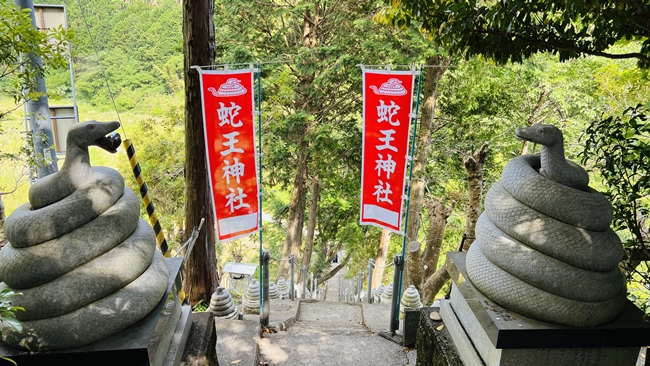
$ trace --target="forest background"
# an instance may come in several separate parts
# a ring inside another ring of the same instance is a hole
[[[522,152],[522,143],[514,138],[514,128],[543,122],[553,124],[563,129],[568,158],[579,162],[587,138],[582,134],[595,122],[622,115],[627,108],[647,104],[650,86],[646,71],[635,66],[635,60],[613,60],[596,57],[583,57],[560,62],[557,56],[538,53],[518,64],[497,65],[481,57],[449,58],[444,50],[435,48],[415,26],[400,30],[379,23],[376,14],[385,4],[371,1],[358,5],[340,6],[322,17],[330,22],[323,25],[322,39],[302,40],[300,27],[281,35],[277,30],[281,21],[298,25],[310,2],[293,1],[293,8],[269,7],[257,2],[216,0],[215,7],[216,63],[271,61],[262,67],[264,173],[264,245],[276,259],[282,257],[289,221],[301,221],[298,257],[303,259],[307,245],[313,246],[309,272],[326,275],[333,255],[343,250],[350,275],[367,269],[368,260],[377,257],[383,231],[376,228],[359,226],[361,110],[361,71],[357,64],[394,65],[424,64],[424,79],[444,68],[437,85],[434,125],[428,138],[429,153],[422,174],[416,177],[424,186],[425,209],[410,218],[421,222],[416,241],[423,249],[431,242],[438,242],[444,252],[457,249],[466,230],[466,213],[469,205],[467,171],[463,161],[489,143],[482,173],[483,192],[500,177],[504,163]],[[65,0],[69,23],[75,34],[72,59],[81,120],[114,120],[118,118],[105,81],[109,84],[127,137],[132,139],[168,241],[177,249],[182,240],[184,227],[184,140],[182,7],[177,1],[101,0],[78,2]],[[0,196],[8,214],[27,200],[28,187],[23,160],[5,159],[0,164]],[[229,261],[257,262],[258,240],[254,237],[216,245],[219,268]],[[19,109],[1,119],[2,152],[17,152],[24,144],[23,115]],[[51,105],[68,105],[72,99],[67,70],[51,70],[46,80]],[[91,151],[93,164],[111,166],[122,172],[131,188],[136,186],[124,151],[112,156],[100,151]],[[447,209],[442,231],[432,232],[435,204]],[[402,237],[391,234],[386,256],[389,260],[402,249]],[[647,289],[631,286],[631,295],[638,305],[647,308]],[[637,40],[618,42],[614,47],[617,52],[632,52],[640,47]],[[290,203],[298,185],[305,200],[292,213]],[[13,97],[0,93],[0,111],[13,109]],[[609,190],[594,168],[591,183],[597,190]],[[623,225],[618,232],[627,243],[631,236]],[[384,285],[392,280],[391,267],[382,275]],[[10,79],[0,79],[0,90],[7,90]],[[89,32],[93,35],[99,58],[95,53]],[[648,198],[641,197],[641,204],[649,207]],[[439,257],[436,269],[444,263],[444,256]],[[587,168],[593,168],[594,161],[587,161]],[[643,262],[639,272],[648,272]]]

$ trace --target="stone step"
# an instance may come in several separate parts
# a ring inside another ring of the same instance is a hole
[[[372,332],[366,327],[360,324],[344,323],[339,323],[339,324],[327,322],[316,322],[312,321],[308,322],[297,321],[290,330],[294,332],[316,333],[339,334],[347,335],[348,334],[372,334]]]

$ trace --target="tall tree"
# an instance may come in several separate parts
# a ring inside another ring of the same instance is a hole
[[[284,260],[291,253],[303,255],[302,246],[305,212],[308,205],[319,204],[316,216],[319,237],[327,233],[335,234],[327,241],[315,239],[317,244],[340,243],[342,234],[330,229],[346,227],[345,222],[357,221],[358,209],[351,204],[358,195],[360,131],[360,70],[358,64],[383,64],[392,63],[409,64],[428,52],[423,47],[426,42],[421,37],[407,46],[405,38],[372,22],[371,15],[379,8],[376,1],[348,2],[336,0],[317,1],[293,0],[280,2],[265,0],[252,3],[244,1],[217,1],[217,25],[221,31],[219,35],[219,53],[223,62],[249,62],[255,59],[271,60],[275,58],[282,63],[265,66],[264,107],[266,123],[264,127],[265,164],[274,180],[292,191],[286,212],[286,235],[282,253]],[[321,201],[308,200],[312,179],[317,176],[319,180]],[[276,276],[287,277],[288,265],[283,262]],[[353,241],[345,246],[356,245]]]
[[[426,183],[425,171],[431,148],[431,137],[434,132],[442,127],[445,123],[437,123],[435,118],[438,99],[438,84],[445,73],[451,62],[451,57],[446,57],[441,54],[427,58],[427,71],[423,87],[425,101],[423,105],[413,166],[413,177],[411,185],[411,195],[408,206],[409,214],[409,220],[406,231],[408,250],[406,254],[405,281],[405,288],[410,285],[415,285],[417,289],[421,291],[422,278],[421,247],[418,240],[418,235],[422,221],[421,217],[424,200]]]
[[[374,287],[379,287],[382,283],[383,276],[384,272],[384,268],[386,264],[389,246],[390,242],[391,233],[388,229],[383,229],[381,235],[377,252],[374,259],[375,267],[372,278],[372,283]]]
[[[481,54],[502,63],[521,60],[541,51],[546,51],[559,54],[561,61],[581,55],[596,55],[614,59],[633,58],[644,68],[650,66],[650,12],[648,0],[602,1],[586,2],[582,0],[557,1],[477,1],[451,2],[443,0],[403,0],[393,2],[393,17],[398,24],[407,24],[412,20],[421,21],[421,27],[429,32],[433,41],[454,53],[464,53],[468,56]],[[608,48],[620,40],[628,40],[634,38],[645,39],[637,52],[611,53]]]
[[[214,61],[214,48],[215,42],[213,17],[214,11],[214,4],[212,0],[183,0],[183,17],[185,100],[185,151],[186,191],[185,222],[186,228],[185,237],[187,241],[192,230],[198,227],[201,219],[205,219],[205,224],[197,239],[193,250],[186,264],[185,290],[193,304],[201,300],[207,303],[218,285],[218,278],[216,262],[214,220],[207,172],[199,78],[198,72],[190,66],[212,65]]]

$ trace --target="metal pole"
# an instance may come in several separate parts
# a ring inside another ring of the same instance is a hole
[[[370,305],[373,301],[372,292],[372,282],[374,263],[374,259],[369,259],[368,274],[368,278],[367,297],[367,301]]]
[[[397,254],[394,259],[395,268],[394,272],[393,287],[393,292],[391,306],[391,318],[389,331],[394,334],[399,327],[399,299],[398,292],[400,291],[401,283],[401,274],[403,270],[404,263],[402,259],[402,255]]]
[[[294,279],[294,255],[290,254],[289,258],[290,266],[290,292],[289,297],[290,295],[290,300],[294,300],[295,298]]]
[[[306,295],[306,289],[307,291],[306,282],[306,277],[307,269],[306,265],[303,265],[302,268],[302,274],[303,286],[301,298],[304,299],[305,299]]]
[[[268,326],[269,322],[270,309],[269,288],[269,268],[270,254],[269,250],[263,250],[262,261],[263,281],[262,286],[262,310],[260,320],[262,326]]]
[[[45,81],[42,76],[36,76],[36,84],[33,89],[28,91],[39,93],[39,98],[35,100],[31,99],[27,101],[27,113],[30,123],[30,128],[32,132],[34,155],[37,159],[37,177],[41,178],[58,171],[58,166],[56,153],[55,149],[49,148],[54,144],[54,140],[47,93]],[[14,4],[18,7],[31,10],[30,15],[34,29],[38,29],[36,22],[34,8],[34,4],[32,0],[14,0]],[[42,59],[31,53],[22,56],[28,58],[31,65],[31,69],[43,69]]]
[[[418,86],[415,117],[413,123],[413,129],[411,146],[408,184],[407,195],[407,207],[405,217],[404,227],[405,227],[400,261],[401,263],[399,273],[398,275],[397,272],[398,267],[396,261],[396,270],[395,278],[393,282],[394,289],[393,294],[393,303],[397,302],[397,312],[393,315],[394,319],[390,322],[392,326],[393,320],[398,327],[399,305],[402,294],[402,283],[404,271],[403,261],[405,258],[406,243],[408,239],[408,227],[412,181],[413,166],[415,153],[417,130],[417,117],[419,113],[419,106],[421,89],[422,65],[417,73],[415,70],[415,66],[413,64],[412,69],[413,73],[418,75]],[[417,240],[417,232],[415,235],[415,240]]]
[[[258,64],[257,81],[257,109],[258,123],[257,127],[258,131],[258,147],[257,145],[259,159],[258,198],[258,215],[259,237],[259,249],[260,261],[268,254],[270,259],[270,253],[267,251],[263,251],[263,238],[262,203],[262,148],[261,123],[262,125],[261,116],[261,65]],[[266,272],[260,271],[260,302],[263,296],[268,296],[268,259],[266,264],[267,264]],[[268,315],[266,319],[266,324],[262,323],[264,325],[268,325]],[[266,283],[266,287],[263,289],[262,283]],[[260,315],[262,315],[264,309],[261,309]],[[250,68],[255,71],[251,63]]]

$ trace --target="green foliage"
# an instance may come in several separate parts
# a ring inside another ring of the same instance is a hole
[[[19,332],[22,332],[22,325],[15,317],[15,312],[20,311],[24,311],[24,308],[16,306],[12,306],[10,300],[12,296],[22,295],[8,288],[4,288],[0,293],[0,321],[10,327]]]
[[[627,247],[641,247],[650,246],[650,241],[647,234],[648,226],[647,220],[650,209],[650,119],[647,107],[640,105],[635,107],[627,108],[620,117],[608,116],[592,122],[585,131],[583,163],[591,161],[607,184],[607,189],[604,193],[612,202],[614,209],[613,225],[616,230],[624,232]]]
[[[75,43],[73,47],[77,98],[88,101],[95,106],[107,108],[113,106],[104,79],[105,74],[116,103],[121,111],[130,110],[140,106],[149,97],[157,95],[172,95],[179,94],[183,91],[182,6],[175,0],[166,0],[154,2],[139,0],[126,3],[121,1],[101,0],[84,1],[80,3],[74,0],[48,0],[47,3],[65,4],[70,26],[77,30]],[[63,77],[52,80],[47,89],[60,91],[62,95],[69,96],[69,81]],[[91,36],[101,61],[97,59]],[[106,70],[102,74],[101,65]]]
[[[322,183],[316,225],[317,235],[314,245],[313,271],[328,267],[328,254],[340,246],[367,260],[373,243],[358,223],[358,207],[360,174],[361,116],[361,71],[357,64],[408,64],[422,61],[436,50],[416,31],[403,32],[378,25],[372,21],[372,14],[379,9],[379,2],[347,3],[332,1],[317,2],[294,0],[281,3],[270,1],[217,1],[215,5],[215,18],[217,63],[247,63],[259,60],[279,62],[262,66],[264,171],[270,186],[276,190],[288,190],[293,187],[297,165],[305,158],[307,166],[307,185],[315,176]],[[277,220],[287,218],[289,199],[271,203]],[[319,13],[317,28],[304,22]],[[273,195],[265,195],[266,202],[273,201]],[[288,197],[285,193],[274,197]],[[303,32],[307,24],[308,32]]]
[[[585,131],[583,163],[591,162],[602,178],[606,187],[604,193],[613,204],[613,227],[623,240],[625,248],[624,264],[628,277],[629,298],[648,313],[649,300],[647,289],[650,284],[650,275],[646,262],[649,258],[647,254],[650,246],[650,117],[647,107],[639,104],[635,107],[627,108],[621,116],[605,116],[592,122]]]
[[[0,3],[0,97],[8,96],[13,99],[13,104],[0,106],[0,122],[4,120],[12,112],[19,109],[27,100],[40,98],[44,95],[37,91],[37,81],[47,74],[47,70],[53,70],[67,66],[68,44],[73,34],[60,28],[44,32],[34,29],[30,15],[30,10],[17,8],[11,1],[3,0]],[[27,166],[34,167],[43,159],[42,154],[33,154],[30,148],[33,136],[30,132],[27,136],[27,145],[22,144],[17,148],[8,143],[13,139],[5,135],[6,131],[0,123],[0,135],[4,143],[0,151],[0,164],[4,165],[3,171],[13,173],[8,185],[14,187],[6,191],[0,186],[0,205],[3,205],[2,196],[13,192],[24,182],[29,173]],[[15,168],[6,168],[12,164]],[[6,184],[7,178],[1,180]],[[4,223],[0,222],[0,229]]]
[[[475,1],[415,0],[392,0],[393,7],[384,10],[396,25],[404,26],[414,20],[421,22],[421,26],[435,43],[455,54],[474,55],[483,55],[500,63],[519,62],[540,51],[546,51],[558,54],[562,61],[586,54],[617,58],[636,58],[642,68],[650,66],[650,15],[647,1],[629,2],[586,1],[579,0],[561,1]],[[639,50],[630,53],[609,54],[607,49],[618,41],[639,38],[643,40]]]
[[[209,304],[207,304],[203,303],[203,299],[201,299],[193,306],[192,311],[195,312],[205,312],[209,306]]]
[[[18,295],[22,295],[8,288],[4,288],[0,293],[0,322],[18,332],[22,332],[23,328],[21,323],[16,319],[15,314],[18,311],[24,311],[24,308],[16,306],[11,306],[11,297]],[[6,357],[0,357],[2,359],[10,362],[16,365],[16,362]]]
[[[138,124],[130,129],[129,133],[139,161],[143,176],[147,185],[162,227],[164,228],[166,238],[170,247],[178,249],[181,242],[184,217],[185,188],[184,177],[184,121],[182,112],[178,106],[171,106],[162,118],[147,118],[140,120]],[[135,191],[139,191],[130,167],[125,157],[120,165],[119,169],[123,176],[131,179],[126,179],[127,185]],[[146,208],[141,206],[141,217],[147,217]]]
[[[67,57],[68,43],[72,36],[72,32],[66,31],[60,28],[46,32],[42,32],[33,28],[32,21],[30,17],[30,10],[17,8],[11,1],[3,0],[0,3],[0,94],[11,95],[17,104],[32,99],[40,97],[39,93],[34,92],[37,78],[44,77],[47,67],[55,69],[67,66]],[[5,115],[6,111],[0,111],[0,120]],[[43,63],[31,61],[41,59]]]

